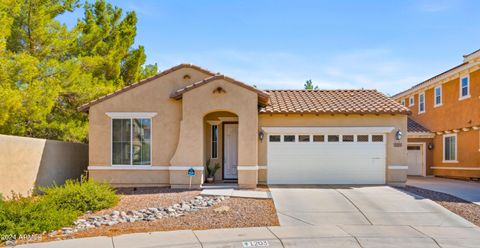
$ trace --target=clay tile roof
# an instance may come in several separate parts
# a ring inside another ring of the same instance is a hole
[[[425,132],[426,133],[430,133],[431,131],[423,126],[417,122],[410,118],[408,118],[408,132],[421,133]]]
[[[239,86],[255,92],[258,94],[260,104],[265,105],[268,103],[269,95],[267,92],[258,89],[245,83],[241,82],[229,77],[222,75],[215,75],[210,77],[194,83],[186,86],[175,91],[171,94],[171,98],[176,99],[181,99],[183,94],[191,90],[206,84],[213,81],[221,79],[228,81],[235,84]]]
[[[332,113],[355,114],[409,114],[410,112],[407,108],[398,103],[381,93],[375,90],[365,90],[360,90],[267,90],[266,92],[270,94],[270,104],[259,111],[262,113]]]
[[[134,88],[144,84],[152,81],[167,74],[180,69],[185,68],[192,68],[212,76],[216,74],[215,73],[195,65],[191,64],[181,64],[168,69],[163,71],[155,75],[135,83],[127,86],[114,92],[101,97],[82,105],[77,109],[80,111],[88,111],[90,107],[91,106],[101,102],[117,95]]]

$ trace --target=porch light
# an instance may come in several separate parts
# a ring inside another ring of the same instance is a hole
[[[264,133],[262,129],[259,133],[259,137],[260,141],[263,141],[264,137]]]
[[[428,145],[428,149],[431,150],[435,147],[434,146],[433,143],[429,143]]]
[[[402,140],[401,139],[403,135],[403,134],[400,130],[400,129],[396,132],[395,136],[397,141],[398,140]]]

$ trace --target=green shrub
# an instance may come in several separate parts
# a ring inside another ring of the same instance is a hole
[[[54,205],[62,209],[68,208],[73,210],[77,210],[83,212],[90,211],[94,211],[115,206],[119,199],[114,190],[109,184],[104,183],[100,183],[82,178],[80,181],[76,180],[67,180],[65,184],[61,186],[55,186],[47,188],[41,188],[40,190],[45,194],[43,197]]]
[[[44,192],[44,195],[25,197],[13,194],[12,198],[5,200],[0,199],[0,240],[8,239],[12,235],[32,234],[55,230],[63,227],[72,225],[74,220],[88,209],[93,211],[114,206],[118,201],[118,197],[112,188],[107,184],[99,183],[89,180],[82,179],[81,181],[69,180],[62,186],[57,186],[39,189]]]
[[[15,196],[11,200],[0,203],[0,234],[3,240],[5,235],[14,235],[40,233],[46,231],[55,230],[65,226],[71,225],[74,220],[78,217],[81,212],[68,209],[60,209],[46,201],[40,198],[26,197],[21,197]]]

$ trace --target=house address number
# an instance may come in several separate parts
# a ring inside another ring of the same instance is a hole
[[[268,241],[266,240],[260,240],[258,241],[245,241],[242,243],[244,248],[257,247],[268,247],[269,245]]]

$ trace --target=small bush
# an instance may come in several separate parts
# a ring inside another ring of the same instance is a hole
[[[80,181],[74,180],[67,180],[65,184],[61,186],[55,186],[47,188],[43,188],[39,189],[46,194],[43,196],[45,200],[62,209],[67,208],[83,212],[90,211],[94,211],[115,206],[119,199],[114,190],[109,184],[95,182],[95,181],[82,178]]]
[[[15,235],[39,233],[46,231],[55,230],[65,226],[71,225],[74,220],[82,213],[80,212],[69,209],[60,209],[46,201],[40,198],[37,199],[32,197],[19,197],[17,196],[12,198],[12,200],[6,201],[0,204],[0,234],[3,238],[6,235]]]
[[[72,225],[74,220],[88,209],[93,211],[114,206],[118,201],[118,197],[112,188],[107,184],[97,183],[91,180],[83,179],[79,181],[69,180],[62,186],[57,186],[39,189],[45,193],[39,196],[23,197],[15,194],[8,200],[4,200],[0,199],[0,240],[7,239],[13,235],[18,235],[40,233],[48,231],[56,230],[63,227]]]

